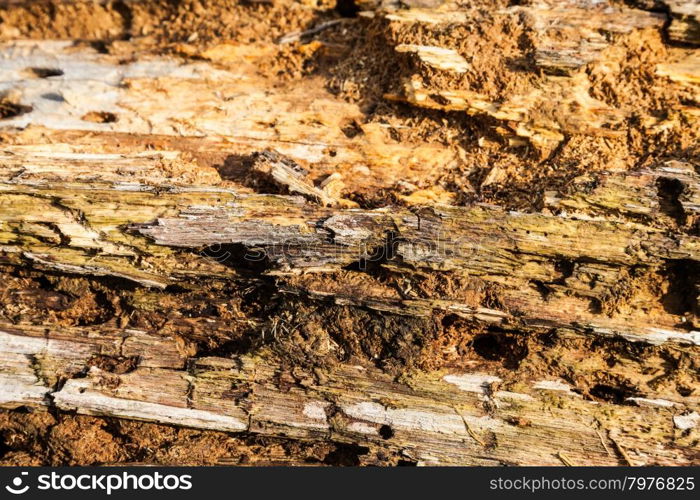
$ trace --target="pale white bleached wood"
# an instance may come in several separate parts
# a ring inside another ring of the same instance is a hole
[[[677,343],[683,345],[700,345],[700,331],[687,331],[666,329],[650,327],[632,328],[621,325],[616,325],[613,327],[592,323],[590,326],[595,333],[602,336],[617,337],[621,337],[633,342],[643,342],[655,345],[661,345],[667,343]]]
[[[663,408],[672,408],[677,405],[675,402],[669,401],[662,399],[652,399],[636,397],[628,398],[626,400],[634,403],[640,406],[651,406]]]
[[[121,418],[134,419],[204,429],[237,432],[248,430],[248,425],[246,419],[189,408],[181,408],[170,405],[112,397],[107,396],[99,392],[92,390],[92,384],[86,379],[68,380],[61,390],[53,394],[53,403],[59,408],[66,411],[75,410],[79,413],[98,415],[113,415]]]
[[[536,382],[533,387],[540,390],[553,391],[561,392],[573,396],[577,396],[571,389],[569,385],[564,382],[560,380],[541,380],[543,381]]]
[[[693,429],[700,424],[700,416],[697,412],[693,412],[686,415],[678,415],[674,416],[674,422],[677,428],[683,430],[688,430]]]
[[[466,73],[470,68],[469,63],[459,53],[454,50],[441,47],[407,44],[400,44],[395,47],[396,51],[402,53],[414,53],[425,64],[433,68],[450,72],[459,73]]]
[[[482,394],[486,393],[492,383],[503,381],[499,377],[487,374],[464,374],[462,375],[447,375],[443,377],[443,380],[449,383],[456,385],[460,390]]]

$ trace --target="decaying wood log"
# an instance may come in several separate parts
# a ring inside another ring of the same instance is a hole
[[[602,176],[600,186],[586,196],[551,198],[550,207],[561,212],[557,215],[510,213],[488,205],[469,208],[437,206],[414,213],[400,207],[372,211],[324,208],[290,196],[241,194],[231,190],[127,182],[132,171],[153,181],[159,176],[159,153],[135,158],[123,155],[51,154],[52,171],[41,166],[46,157],[35,149],[7,148],[2,191],[3,249],[6,263],[87,275],[123,276],[145,286],[164,287],[182,280],[236,277],[235,267],[243,263],[229,260],[221,263],[200,252],[211,245],[242,245],[249,252],[248,259],[266,261],[270,271],[282,277],[301,270],[307,273],[331,273],[356,262],[377,258],[386,267],[401,273],[441,271],[467,274],[484,283],[498,284],[500,307],[444,299],[389,299],[382,296],[347,295],[341,290],[327,289],[312,280],[290,284],[313,297],[333,297],[336,302],[400,315],[430,316],[435,309],[507,329],[560,330],[560,334],[619,337],[658,345],[700,346],[700,332],[674,329],[659,317],[652,319],[634,314],[610,319],[586,311],[591,298],[602,298],[616,287],[623,273],[637,267],[663,268],[673,262],[698,262],[698,237],[671,238],[652,222],[664,215],[658,182],[680,183],[684,195],[678,199],[685,224],[697,217],[698,176],[692,168],[676,164],[633,175]],[[354,396],[349,384],[338,388],[340,415],[326,421],[328,373],[311,397],[279,393],[273,382],[261,382],[256,396],[249,395],[233,405],[229,413],[220,393],[208,397],[207,384],[236,392],[241,383],[256,395],[257,377],[267,370],[272,381],[280,369],[245,357],[238,361],[205,358],[201,362],[185,357],[186,349],[136,330],[71,332],[55,339],[44,328],[8,327],[5,367],[6,405],[42,404],[46,400],[65,410],[150,420],[219,430],[260,432],[309,438],[338,433],[337,439],[357,439],[358,432],[372,435],[388,424],[396,432],[398,447],[421,463],[522,463],[497,445],[490,456],[482,449],[494,446],[476,441],[476,452],[455,451],[455,440],[487,432],[483,442],[509,443],[505,449],[521,447],[535,437],[516,432],[514,437],[493,436],[456,410],[467,403],[459,398],[429,402],[422,400],[405,407],[401,399],[404,389],[392,386],[372,398]],[[74,379],[76,373],[85,373],[93,356],[138,357],[137,371],[122,377],[88,369],[88,379]],[[650,393],[638,400],[663,409],[645,409],[643,412],[667,412],[678,407],[678,416],[699,407],[696,396],[677,397]],[[620,458],[608,456],[603,445],[596,454],[580,456],[582,441],[557,434],[571,445],[562,451],[583,463],[616,463]],[[634,441],[639,454],[654,463],[693,460],[686,452],[649,449]],[[578,217],[576,213],[603,213],[611,206],[620,207],[617,217]],[[539,450],[538,463],[557,463],[555,449]],[[358,380],[359,387],[389,384],[390,378]],[[202,403],[190,401],[193,383],[205,395]],[[571,411],[582,415],[597,407],[582,402]],[[193,254],[196,263],[173,250],[179,248],[197,251]],[[351,430],[336,429],[336,421],[349,418]],[[58,392],[55,388],[57,374],[69,378]],[[571,268],[563,276],[557,262],[571,261]],[[652,418],[625,407],[631,419]],[[522,419],[537,420],[544,417],[519,410]],[[354,368],[341,369],[338,380],[346,381]],[[469,380],[476,375],[449,375],[446,380]],[[190,380],[201,364],[204,382]],[[248,414],[248,396],[261,409]],[[299,412],[300,423],[290,423],[290,412]],[[540,288],[526,284],[536,282],[549,291],[544,299]],[[507,418],[496,427],[510,429]],[[387,407],[376,401],[399,401]],[[234,371],[253,363],[243,374]],[[421,395],[426,390],[409,385]],[[519,401],[533,396],[513,396]],[[581,280],[595,280],[595,287]],[[218,366],[211,372],[208,363]]]
[[[546,157],[571,134],[582,134],[615,137],[625,133],[622,123],[629,115],[631,111],[616,108],[591,96],[589,77],[580,71],[592,63],[613,66],[617,64],[611,45],[615,38],[641,30],[662,28],[666,18],[662,14],[614,6],[607,3],[573,0],[565,2],[540,2],[527,6],[518,6],[496,13],[505,19],[523,17],[532,33],[535,65],[549,75],[542,84],[530,89],[528,93],[510,95],[503,99],[495,100],[476,90],[469,90],[427,87],[418,73],[404,80],[403,93],[385,95],[389,99],[403,101],[421,107],[446,111],[464,111],[471,115],[485,115],[503,122],[504,136],[514,144],[526,139]],[[438,11],[414,9],[405,12],[393,12],[385,16],[388,20],[398,23],[417,23],[442,26],[468,22],[470,14],[459,9]],[[455,58],[460,56],[443,47],[422,47],[423,54],[430,54],[429,66],[447,71],[467,72],[467,66]],[[675,65],[659,68],[659,73],[677,81],[685,81],[684,76],[674,76],[678,72],[697,72],[697,61],[692,60],[685,66]],[[698,117],[695,109],[680,106],[679,111],[694,120]],[[689,11],[695,8],[695,2],[689,2],[682,8]],[[400,45],[395,49],[405,52],[409,51]]]
[[[248,432],[305,439],[330,439],[395,450],[407,459],[423,464],[561,464],[561,453],[577,464],[611,465],[625,463],[622,453],[610,451],[622,448],[635,465],[646,463],[686,464],[697,460],[697,454],[679,443],[668,445],[668,439],[675,434],[673,416],[683,414],[682,406],[668,401],[636,399],[637,406],[604,405],[583,401],[564,384],[554,381],[540,381],[533,385],[523,384],[521,392],[498,391],[498,377],[485,374],[418,375],[401,384],[376,370],[350,365],[320,372],[288,371],[265,358],[241,357],[230,359],[211,357],[190,359],[183,370],[184,356],[177,360],[178,345],[141,332],[126,330],[117,334],[123,343],[110,342],[109,337],[90,335],[89,331],[47,332],[40,328],[2,327],[2,407],[47,405],[88,414],[114,416],[236,432]],[[133,356],[136,351],[145,361],[135,370],[120,374],[99,368],[90,362],[98,356]],[[54,381],[69,373],[73,377],[58,386]]]
[[[700,175],[693,143],[698,141],[700,77],[694,2],[664,2],[665,6],[579,0],[529,3],[498,9],[419,0],[403,3],[363,1],[344,7],[361,13],[356,19],[316,19],[266,39],[251,37],[199,43],[197,30],[172,40],[157,31],[137,0],[120,7],[138,14],[128,24],[104,2],[57,1],[58,17],[77,9],[109,16],[108,42],[9,40],[0,49],[0,407],[114,417],[239,434],[358,445],[414,464],[544,465],[697,464],[700,401]],[[484,196],[534,169],[564,180],[533,187],[533,202],[523,210]],[[490,70],[476,51],[511,36],[513,51]],[[283,79],[286,64],[307,67],[327,59],[335,62],[299,81]],[[0,4],[8,19],[28,17],[32,1]],[[609,78],[626,78],[642,104],[624,95]],[[628,148],[607,164],[590,158],[618,147]],[[176,25],[169,2],[153,8]],[[385,106],[401,112],[370,118],[372,110]],[[2,26],[0,38],[17,38],[12,26]],[[688,45],[660,48],[666,37]],[[356,41],[341,31],[359,25]]]
[[[242,260],[265,262],[277,274],[339,271],[353,264],[376,261],[401,272],[434,271],[462,273],[501,286],[504,309],[526,321],[571,325],[598,317],[586,312],[592,299],[601,301],[613,292],[623,274],[638,266],[662,270],[677,261],[692,267],[699,259],[700,240],[695,235],[672,236],[653,223],[664,216],[692,227],[697,224],[699,180],[693,167],[677,163],[630,175],[614,174],[600,176],[598,187],[586,194],[548,198],[549,209],[559,212],[551,215],[508,212],[493,206],[458,207],[436,206],[418,212],[398,207],[373,210],[323,208],[292,196],[240,194],[230,189],[154,183],[162,171],[158,152],[148,156],[65,154],[51,153],[51,172],[41,166],[47,156],[38,151],[7,148],[3,158],[4,176],[1,180],[3,226],[0,235],[6,262],[82,274],[110,275],[128,278],[143,285],[161,288],[190,277],[236,276],[235,271],[201,252],[214,245],[241,245],[249,253]],[[545,301],[563,300],[569,304],[562,316],[555,306],[542,311],[542,292],[531,284],[540,283],[552,293]],[[680,185],[677,201],[679,212],[668,213],[663,185]],[[173,249],[193,250],[193,260],[183,261]],[[150,185],[134,182],[131,170],[150,180]],[[678,332],[676,338],[692,342],[693,335]],[[580,295],[579,305],[565,298]],[[600,216],[612,210],[620,215],[614,217]],[[561,262],[568,262],[569,270],[561,271]]]
[[[236,62],[235,69],[225,71],[210,64],[190,63],[170,58],[150,58],[129,64],[118,65],[120,57],[100,54],[92,48],[76,48],[71,41],[21,41],[9,43],[2,48],[3,65],[0,92],[4,92],[6,102],[21,106],[22,112],[5,117],[2,127],[29,127],[38,125],[56,131],[78,130],[99,133],[120,133],[199,140],[204,148],[244,155],[272,149],[304,165],[314,164],[314,175],[340,174],[345,178],[353,178],[368,189],[390,185],[401,179],[407,168],[420,175],[457,162],[455,152],[432,144],[396,144],[388,138],[379,124],[363,124],[358,106],[335,100],[319,85],[281,89],[255,74],[254,62],[270,56],[269,49],[224,43],[198,55],[221,64]],[[25,78],[25,68],[53,68],[62,72],[62,77]],[[352,124],[358,124],[359,132],[350,136],[343,131]]]

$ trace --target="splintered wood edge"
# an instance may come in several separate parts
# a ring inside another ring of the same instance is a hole
[[[158,175],[158,155],[95,155],[74,153],[44,157],[36,151],[17,149],[3,159],[6,168],[0,171],[0,248],[4,263],[88,276],[112,276],[129,279],[143,286],[162,289],[181,280],[235,279],[237,271],[200,252],[210,245],[239,244],[270,259],[269,273],[323,273],[340,270],[385,243],[392,232],[403,272],[459,272],[499,283],[505,275],[521,284],[508,292],[521,307],[520,318],[503,311],[473,307],[450,300],[389,300],[383,297],[337,295],[336,301],[403,314],[426,314],[441,311],[504,326],[535,329],[564,328],[586,334],[620,337],[637,342],[699,345],[699,334],[643,321],[630,324],[593,314],[587,319],[564,318],[545,306],[537,291],[526,285],[532,280],[548,280],[555,262],[561,259],[595,261],[600,273],[614,273],[634,265],[657,266],[679,259],[700,260],[700,239],[686,234],[678,238],[638,220],[639,215],[651,218],[660,213],[657,179],[670,179],[685,186],[679,201],[689,220],[700,215],[700,183],[692,166],[670,161],[654,170],[633,173],[601,174],[600,187],[585,196],[550,197],[546,205],[561,212],[557,215],[510,212],[491,206],[455,207],[436,205],[419,213],[396,207],[372,210],[330,208],[308,203],[299,197],[247,194],[211,186],[174,186]],[[152,176],[152,184],[125,182],[138,169],[145,180]],[[324,291],[310,288],[301,292],[323,299]],[[182,256],[198,262],[193,269]],[[23,166],[19,176],[14,166]]]

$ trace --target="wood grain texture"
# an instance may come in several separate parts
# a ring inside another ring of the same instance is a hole
[[[321,32],[344,29],[345,19],[267,42],[173,43],[159,56],[139,37],[115,41],[108,51],[79,41],[13,40],[0,44],[0,407],[103,416],[248,435],[357,445],[420,465],[688,465],[698,463],[700,313],[700,174],[692,154],[667,145],[699,123],[699,61],[695,49],[694,2],[666,2],[667,12],[648,4],[573,1],[532,3],[491,10],[428,2],[360,2],[362,28],[395,74],[390,84],[344,93],[365,80],[311,73],[301,84],[269,76],[277,59],[341,58],[366,48],[308,40]],[[537,168],[554,177],[572,168],[524,210],[475,196],[501,187],[508,176]],[[517,29],[520,60],[508,59],[490,75],[469,48],[441,33],[470,34],[485,26],[480,43]],[[630,84],[664,87],[658,95],[642,88],[640,109],[610,90],[605,68],[630,76]],[[578,164],[578,153],[609,150],[634,143],[635,158]],[[367,120],[369,97],[405,116]],[[646,54],[659,51],[640,78],[628,54]],[[446,129],[449,147],[429,135]],[[678,46],[662,58],[665,37]],[[556,157],[571,142],[573,154]],[[0,4],[10,10],[26,1]]]
[[[257,262],[272,273],[284,275],[337,272],[350,265],[377,264],[407,273],[436,272],[461,274],[502,288],[501,307],[492,312],[478,304],[423,303],[429,311],[433,306],[489,318],[500,324],[567,327],[580,331],[610,331],[628,338],[698,344],[698,332],[675,330],[677,318],[621,316],[612,320],[590,310],[591,301],[600,301],[612,294],[620,278],[633,268],[662,269],[679,262],[691,267],[700,259],[700,239],[692,235],[673,236],[654,222],[668,216],[664,200],[659,197],[659,181],[683,186],[677,202],[684,224],[692,226],[698,218],[698,176],[692,168],[677,163],[630,175],[612,174],[601,177],[598,187],[584,195],[550,197],[548,204],[558,215],[508,212],[495,206],[454,207],[437,205],[419,212],[397,207],[372,210],[327,208],[292,196],[240,194],[234,190],[199,186],[154,185],[159,169],[159,153],[137,158],[117,155],[53,155],[51,172],[40,168],[45,156],[20,149],[5,151],[5,178],[0,180],[2,224],[0,239],[6,262],[69,273],[125,277],[142,285],[163,288],[180,280],[236,277],[236,266]],[[204,250],[221,244],[243,249],[232,263],[209,258]],[[132,167],[143,177],[153,168],[150,184],[133,183],[127,173]],[[81,182],[80,169],[91,174]],[[545,297],[535,282],[548,290]],[[567,262],[567,271],[561,271],[561,262]],[[350,297],[360,303],[366,298]]]
[[[68,340],[56,331],[35,338],[36,330],[4,326],[0,335],[3,350],[1,407],[50,406],[66,411],[175,424],[200,428],[317,440],[330,439],[395,450],[408,459],[427,465],[470,464],[526,464],[561,465],[561,453],[579,464],[616,465],[625,461],[615,446],[622,447],[635,464],[688,464],[697,459],[697,452],[669,441],[675,434],[673,416],[684,414],[685,406],[663,401],[639,400],[634,407],[587,402],[555,380],[523,385],[521,393],[497,390],[498,377],[480,373],[417,375],[400,384],[378,370],[349,365],[317,373],[289,370],[266,358],[236,357],[232,359],[209,357],[188,360],[187,369],[175,368],[167,351],[177,350],[173,343],[137,332],[122,332],[120,336],[128,346],[138,337],[140,357],[148,361],[121,375],[88,365],[96,353],[109,356],[129,354],[129,349],[118,351],[103,337]],[[70,373],[83,373],[55,385],[49,380]]]

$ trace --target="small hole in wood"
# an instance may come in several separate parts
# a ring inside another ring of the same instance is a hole
[[[354,120],[349,120],[340,127],[346,137],[353,138],[363,133],[363,132],[359,124]]]
[[[116,114],[110,112],[100,111],[90,111],[81,117],[82,120],[85,121],[97,123],[115,123],[118,119]]]
[[[59,93],[53,92],[48,92],[50,93],[45,93],[41,95],[42,98],[48,100],[56,102],[65,102],[65,100],[63,96]]]
[[[394,432],[391,426],[385,424],[381,426],[379,430],[379,434],[383,439],[387,440],[393,437],[394,436]]]
[[[61,69],[55,68],[33,67],[24,69],[26,73],[31,77],[40,78],[46,78],[60,76],[64,75],[64,73]]]

